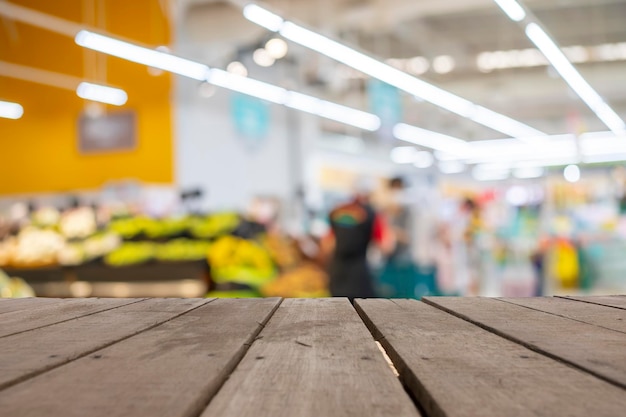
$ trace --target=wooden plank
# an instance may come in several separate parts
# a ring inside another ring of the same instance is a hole
[[[626,296],[620,295],[613,296],[574,296],[558,297],[561,298],[595,304],[626,310]]]
[[[496,299],[484,298],[426,297],[424,301],[500,335],[551,357],[568,363],[626,389],[626,334],[602,328],[589,324],[507,303]]]
[[[4,300],[0,304],[0,314],[30,309],[36,306],[40,306],[53,304],[63,302],[65,299],[53,298],[20,298],[18,299],[0,299],[0,300]]]
[[[40,305],[35,299],[31,299],[32,308],[3,314],[0,323],[0,338],[43,327],[73,319],[79,317],[96,313],[140,301],[142,299],[114,299],[68,299],[59,303],[45,304]]]
[[[414,300],[357,300],[356,307],[370,329],[381,342],[397,368],[404,383],[421,405],[429,417],[491,417],[562,416],[577,417],[598,416],[615,417],[623,414],[626,404],[626,396],[624,390],[576,369],[537,353],[436,308]]]
[[[202,415],[203,417],[216,416],[230,417],[283,416],[287,417],[322,416],[418,416],[419,412],[383,358],[369,332],[346,299],[289,299],[284,301],[242,361]]]
[[[0,392],[0,410],[6,416],[31,416],[38,415],[71,417],[158,416],[176,417],[198,416],[232,371],[269,317],[280,303],[280,299],[251,299],[247,300],[216,300],[160,325]],[[77,335],[81,339],[97,333],[97,328],[78,330]],[[113,326],[115,321],[111,318],[104,323]]]
[[[172,300],[164,299],[150,299],[97,313],[0,339],[0,388],[6,387],[59,366],[126,338],[165,322],[205,303],[211,301],[206,299]]]
[[[593,304],[576,302],[567,299],[551,297],[538,297],[536,298],[501,298],[500,300],[529,308],[591,324],[608,329],[626,333],[626,312],[619,309],[608,308],[604,306]]]

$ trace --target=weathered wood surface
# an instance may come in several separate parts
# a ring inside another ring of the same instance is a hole
[[[589,303],[596,304],[622,309],[626,309],[626,296],[622,295],[616,295],[614,296],[575,296],[559,297],[562,298],[584,302]]]
[[[394,416],[418,416],[419,413],[379,351],[371,335],[347,299],[287,299],[279,307],[244,358],[202,416],[244,417],[269,416],[275,417]]]
[[[74,319],[79,317],[97,313],[140,301],[142,299],[69,299],[55,303],[38,303],[30,309],[10,312],[2,314],[0,322],[0,338],[27,331]]]
[[[563,298],[545,297],[538,297],[536,298],[502,298],[500,300],[525,307],[563,317],[602,327],[608,329],[626,333],[626,311],[595,304],[583,303]]]
[[[0,339],[0,388],[8,386],[81,357],[178,316],[211,300],[203,299],[190,299],[177,302],[165,299],[152,299],[129,304],[97,313],[6,337]],[[101,305],[101,300],[91,300],[96,304]]]
[[[425,298],[426,303],[410,300],[356,300],[357,312],[346,299],[290,300],[270,299],[238,300],[180,299],[72,300],[0,300],[0,416],[100,417],[325,416],[399,416],[423,417],[621,416],[626,408],[626,352],[625,309],[603,303],[620,304],[618,296],[592,302],[558,298],[518,299]],[[380,340],[400,374],[397,379],[373,340]]]
[[[190,311],[155,327],[4,390],[0,394],[0,410],[6,416],[48,416],[105,417],[122,416],[169,417],[198,416],[237,364],[280,301],[276,299],[257,299],[253,300],[217,300]],[[189,302],[185,300],[170,300],[171,305]]]
[[[568,363],[626,389],[626,334],[585,323],[512,304],[497,299],[479,298],[426,297],[424,301],[493,332],[549,356]]]
[[[413,300],[357,300],[357,308],[367,324],[386,349],[399,371],[402,379],[430,417],[448,416],[506,417],[525,416],[620,416],[626,408],[626,394],[624,390],[586,373],[551,359],[432,306]]]

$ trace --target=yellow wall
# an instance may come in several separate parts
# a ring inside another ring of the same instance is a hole
[[[146,67],[111,57],[100,57],[106,61],[107,84],[123,88],[129,95],[128,103],[121,108],[109,106],[108,111],[127,110],[136,111],[138,122],[137,148],[131,151],[92,155],[81,155],[78,150],[77,135],[77,119],[86,104],[74,92],[4,77],[0,77],[0,100],[14,101],[24,105],[25,115],[19,120],[0,119],[0,194],[26,193],[98,188],[107,180],[134,179],[154,183],[170,183],[173,177],[171,79],[168,74],[156,76],[150,75]],[[94,54],[75,45],[73,39],[44,30],[15,22],[7,24],[0,19],[0,60],[6,61],[93,80],[93,67],[84,68],[84,54]],[[147,45],[169,45],[170,30],[157,0],[105,0],[106,31]],[[91,1],[97,4],[100,0],[58,0],[52,1],[30,0],[10,0],[15,3],[76,22],[93,23],[84,14],[83,5]]]

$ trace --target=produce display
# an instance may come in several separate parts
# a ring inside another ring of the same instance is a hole
[[[255,242],[232,236],[224,236],[216,241],[210,248],[207,255],[208,261],[211,266],[213,279],[217,283],[229,282],[243,284],[248,284],[254,286],[259,286],[264,284],[275,278],[276,274],[274,263],[268,252],[259,244]]]
[[[156,246],[155,251],[155,259],[162,261],[193,261],[206,259],[211,243],[204,241],[202,241],[180,238]]]
[[[311,263],[303,263],[303,256],[295,240],[274,231],[268,233],[264,225],[231,212],[161,218],[154,218],[122,210],[124,217],[111,217],[112,211],[106,208],[78,207],[63,211],[50,207],[42,207],[32,212],[18,224],[9,225],[12,231],[0,239],[0,267],[28,269],[57,266],[71,269],[89,263],[111,269],[113,275],[115,269],[148,263],[152,264],[201,261],[207,262],[212,292],[209,296],[238,297],[278,296],[285,297],[318,297],[328,295],[327,277],[323,270]],[[19,281],[13,281],[11,293],[18,293]],[[104,211],[109,215],[100,216]]]
[[[116,249],[104,256],[104,263],[113,267],[120,267],[141,264],[149,261],[153,259],[156,251],[155,244],[148,242],[126,242]]]
[[[0,269],[0,298],[17,298],[34,297],[35,294],[31,287],[23,280],[19,278],[11,278],[7,275]]]
[[[0,245],[0,266],[7,266],[29,268],[56,265],[59,251],[64,247],[65,241],[62,235],[53,230],[41,229],[34,227],[26,227],[16,236],[5,239]]]
[[[193,237],[204,239],[210,239],[229,234],[235,230],[240,225],[240,217],[235,213],[220,213],[209,216],[191,218],[188,223],[190,232]]]
[[[314,264],[306,263],[294,269],[281,275],[275,280],[263,286],[260,290],[262,295],[269,297],[304,298],[327,297],[331,296],[328,290],[328,277],[324,270]]]

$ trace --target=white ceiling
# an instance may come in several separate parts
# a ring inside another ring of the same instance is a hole
[[[547,67],[501,70],[483,74],[476,66],[477,53],[488,51],[532,48],[531,44],[519,26],[508,19],[492,0],[269,0],[264,2],[282,15],[342,40],[382,59],[421,56],[431,59],[439,55],[452,55],[457,62],[457,68],[450,74],[442,75],[429,71],[422,78],[485,106],[552,134],[568,132],[573,120],[577,120],[590,131],[606,129],[578,98],[570,92],[566,84]],[[223,67],[239,53],[241,58],[269,36],[268,32],[243,19],[240,10],[227,1],[211,0],[172,0],[178,19],[179,32],[178,46],[187,52],[191,51],[212,65]],[[626,0],[525,0],[526,4],[550,32],[561,46],[591,46],[605,43],[626,42]],[[302,77],[302,89],[315,87],[317,93],[344,103],[368,108],[362,81],[347,81],[339,79],[341,66],[292,46]],[[407,121],[425,128],[469,139],[498,138],[500,134],[424,103],[405,97],[405,117]],[[622,117],[626,119],[626,61],[605,63],[585,63],[577,66],[591,84]],[[281,69],[274,67],[271,71],[251,69],[254,76],[277,79],[272,73],[282,74]]]

